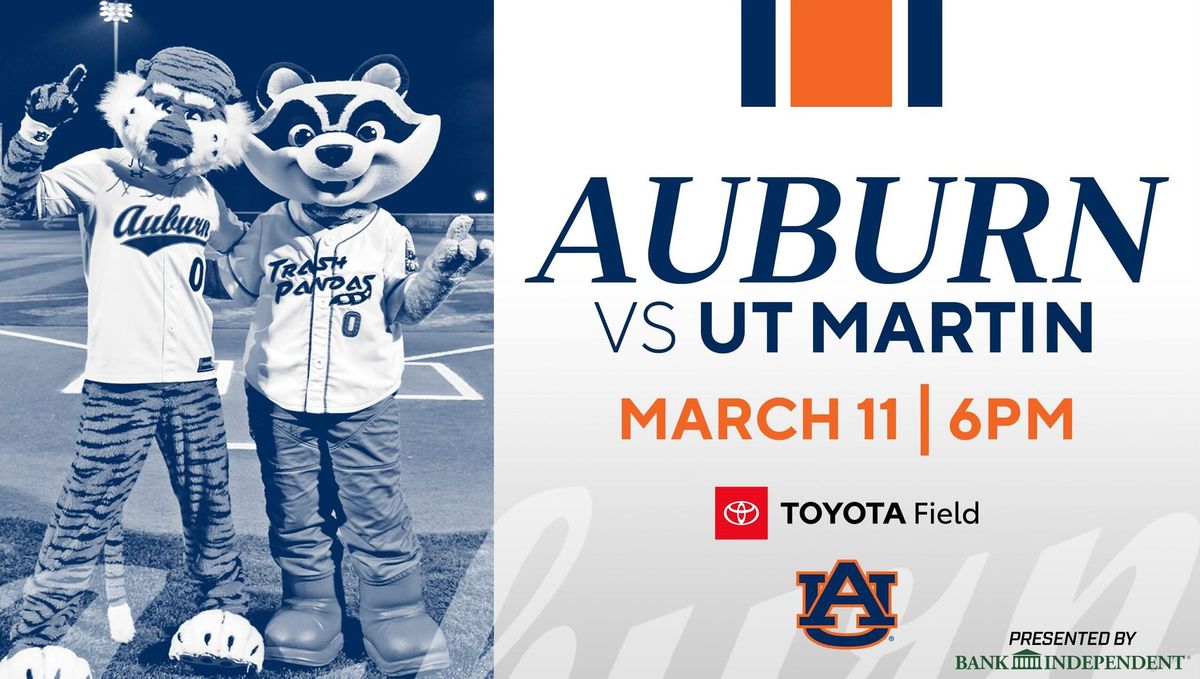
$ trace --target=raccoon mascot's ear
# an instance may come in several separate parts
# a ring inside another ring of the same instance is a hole
[[[304,68],[292,63],[283,62],[270,65],[260,78],[257,88],[256,97],[260,108],[265,111],[270,108],[277,97],[284,92],[299,85],[317,82],[315,77]]]
[[[410,87],[410,76],[402,61],[396,56],[389,54],[374,56],[362,64],[351,77],[351,81],[363,81],[383,86],[396,91],[404,99]]]

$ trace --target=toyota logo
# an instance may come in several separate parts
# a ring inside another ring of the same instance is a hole
[[[753,524],[759,520],[759,508],[754,504],[748,501],[738,500],[730,503],[726,505],[723,511],[724,517],[727,522],[733,525],[740,526],[745,526]]]

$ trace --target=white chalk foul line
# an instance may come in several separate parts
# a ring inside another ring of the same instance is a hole
[[[88,293],[55,293],[51,294],[40,294],[12,297],[0,297],[0,304],[36,303],[41,302],[71,301],[86,300]]]
[[[464,379],[449,367],[439,362],[427,361],[427,359],[466,354],[490,350],[494,349],[494,343],[413,356],[406,359],[406,365],[428,367],[433,369],[449,384],[456,390],[457,394],[396,394],[395,399],[402,400],[481,401],[485,398]],[[0,336],[6,336],[73,348],[87,350],[86,344],[7,330],[0,330]],[[234,367],[233,361],[220,360],[215,361],[219,392],[224,395],[229,388]],[[84,379],[81,374],[60,392],[67,394],[81,393]],[[255,449],[253,444],[237,442],[229,444],[230,449],[249,450]]]
[[[0,330],[0,335],[7,336],[86,350],[86,344],[7,330]],[[486,351],[494,348],[494,343],[476,346],[411,356],[406,358],[406,362],[416,361],[447,356]]]
[[[29,334],[12,331],[0,330],[0,335],[41,342],[54,345],[63,346],[86,350],[87,348],[86,344]]]
[[[494,344],[486,344],[477,346],[432,353],[424,354],[408,357],[406,357],[406,362],[418,361],[428,359],[491,350],[494,348]]]
[[[409,394],[397,394],[394,398],[404,400],[463,400],[476,401],[483,400],[483,396],[469,385],[464,379],[446,365],[438,362],[420,362],[406,361],[406,366],[422,366],[431,367],[457,391],[458,395],[431,395]]]
[[[485,351],[494,349],[494,343],[476,346],[417,355],[406,358],[406,362],[410,362],[455,355]],[[86,344],[12,331],[0,330],[0,335],[7,336],[86,350]]]

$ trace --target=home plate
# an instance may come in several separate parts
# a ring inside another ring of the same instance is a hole
[[[413,400],[460,400],[477,401],[484,398],[460,376],[443,363],[430,361],[408,362],[404,372],[402,386],[395,398]]]
[[[214,371],[211,375],[216,378],[218,383],[218,391],[222,396],[228,392],[234,370],[234,362],[230,360],[216,360],[214,363]],[[84,375],[80,375],[60,391],[60,393],[67,394],[81,394],[85,379]]]
[[[406,364],[401,388],[394,398],[401,400],[475,401],[483,400],[483,396],[466,382],[463,378],[443,363],[432,361],[419,361]],[[227,447],[232,450],[255,450],[253,442],[230,442]]]

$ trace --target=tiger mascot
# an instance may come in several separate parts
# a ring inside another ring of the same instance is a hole
[[[134,72],[119,74],[106,88],[98,107],[120,140],[120,147],[91,150],[47,170],[41,169],[54,131],[78,112],[76,94],[87,72],[80,64],[63,81],[34,88],[25,104],[25,117],[9,145],[0,172],[0,214],[11,219],[40,219],[79,215],[83,239],[85,276],[88,286],[88,347],[81,422],[75,456],[11,631],[12,650],[0,665],[0,677],[75,679],[91,676],[88,662],[57,644],[77,619],[96,564],[103,558],[108,579],[109,614],[114,640],[130,641],[134,625],[121,585],[120,514],[153,442],[160,448],[182,513],[187,569],[198,585],[200,613],[182,624],[171,643],[170,657],[202,665],[261,669],[263,639],[243,616],[248,606],[239,554],[235,550],[228,483],[228,456],[213,356],[211,312],[203,298],[206,248],[222,253],[241,237],[245,229],[202,175],[239,164],[250,115],[228,66],[213,55],[187,47],[171,47],[138,62]]]

